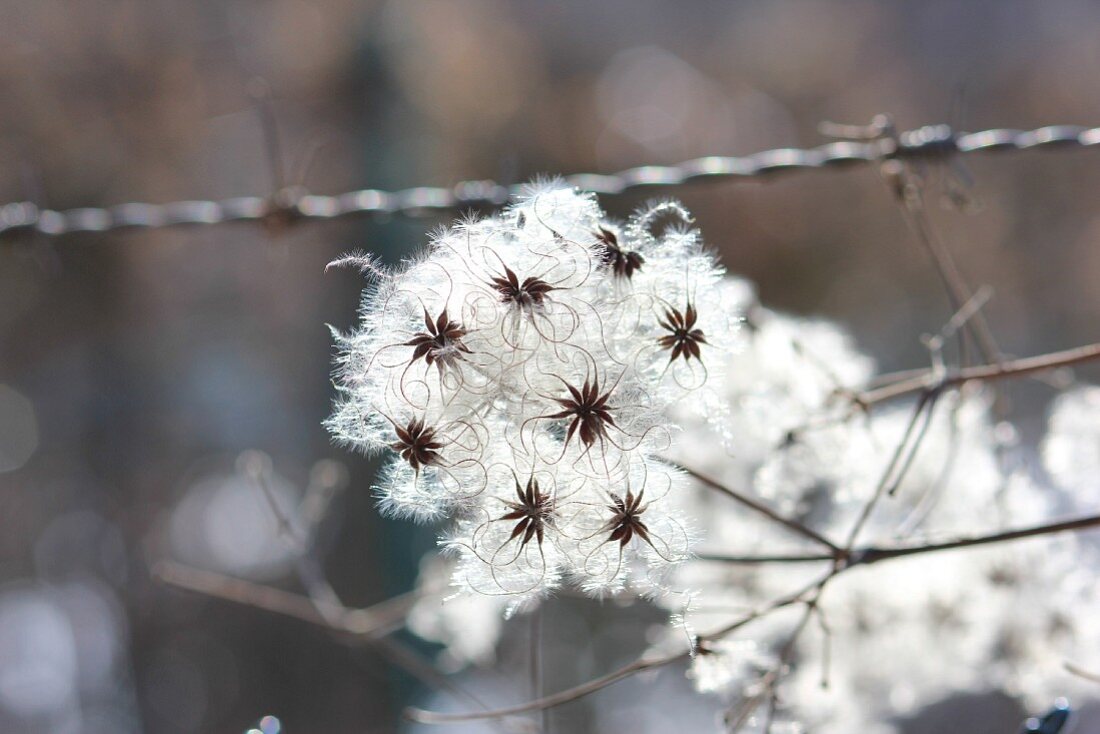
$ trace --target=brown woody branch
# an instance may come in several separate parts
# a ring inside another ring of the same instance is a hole
[[[762,502],[735,490],[693,469],[672,460],[665,460],[676,466],[706,486],[725,495],[760,514],[804,537],[830,550],[835,554],[842,550],[839,546],[807,526],[795,520],[785,517]]]
[[[949,372],[941,376],[929,371],[866,391],[857,396],[856,401],[863,405],[871,405],[904,396],[919,393],[931,394],[958,387],[970,382],[991,381],[1024,376],[1080,364],[1100,359],[1100,342],[1053,353],[989,364],[964,368]]]
[[[1100,527],[1100,514],[1043,524],[987,535],[955,539],[950,541],[893,548],[870,547],[851,551],[846,558],[821,554],[803,554],[744,556],[705,554],[698,556],[699,560],[745,565],[775,563],[807,563],[839,560],[847,567],[869,564],[900,557],[997,543],[1047,535],[1069,531],[1077,531]]]
[[[414,593],[397,596],[363,609],[352,609],[274,588],[169,561],[163,559],[152,568],[152,575],[162,582],[180,589],[282,615],[358,637],[374,638],[388,633],[401,626],[406,615],[417,599]]]

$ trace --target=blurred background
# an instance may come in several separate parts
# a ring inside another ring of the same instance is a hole
[[[888,111],[902,129],[946,121],[959,129],[1100,123],[1100,10],[1095,3],[927,0],[905,3],[795,1],[666,3],[635,1],[351,0],[0,0],[0,202],[28,200],[52,208],[270,193],[273,164],[249,87],[261,77],[269,89],[287,180],[318,192],[449,184],[471,177],[517,184],[541,173],[596,171],[824,142],[816,127],[824,120],[861,123]],[[282,233],[241,225],[21,240],[0,246],[0,730],[7,733],[241,733],[273,713],[289,734],[398,731],[401,706],[424,699],[423,688],[368,649],[345,646],[331,634],[298,621],[167,588],[151,576],[152,565],[164,558],[296,591],[295,558],[248,469],[263,465],[275,500],[290,507],[319,486],[333,497],[317,536],[326,575],[346,605],[364,606],[409,589],[434,532],[377,517],[368,489],[375,465],[333,447],[320,424],[329,411],[332,346],[326,325],[353,325],[362,281],[351,271],[323,272],[334,256],[361,247],[392,262],[420,246],[440,218],[307,223]],[[918,336],[937,329],[950,315],[938,281],[874,169],[790,175],[765,183],[711,183],[678,191],[730,269],[757,282],[765,305],[842,320],[885,370],[927,364]],[[1024,355],[1096,341],[1100,304],[1100,167],[1095,152],[1078,150],[967,157],[964,170],[927,170],[928,179],[974,180],[967,190],[978,212],[934,211],[935,220],[972,283],[994,288],[986,313],[1005,353]],[[623,731],[636,696],[688,687],[677,675],[664,675],[658,689],[619,687],[559,714],[576,727]],[[636,626],[623,625],[549,680],[552,689],[630,657],[657,616],[640,609]],[[549,637],[597,633],[596,621],[566,604],[547,621]],[[1046,393],[1018,397],[1024,434],[1041,423]],[[714,710],[695,706],[679,730],[710,724]],[[627,214],[641,199],[627,196],[603,202],[612,213]],[[1011,731],[1018,719],[1011,710],[988,731]],[[481,681],[508,702],[526,694]]]

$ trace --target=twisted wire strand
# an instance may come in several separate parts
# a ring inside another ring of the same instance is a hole
[[[61,211],[40,208],[30,201],[0,205],[0,239],[24,232],[51,237],[84,232],[104,232],[129,228],[156,228],[250,222],[279,228],[306,220],[322,220],[356,216],[429,216],[471,207],[502,206],[520,187],[485,180],[461,182],[452,187],[417,187],[394,191],[366,189],[335,195],[316,195],[295,186],[268,196],[249,196],[216,201],[183,201],[161,204],[127,203],[105,208],[80,208]],[[1050,148],[1087,148],[1100,145],[1100,127],[1053,125],[1032,130],[992,129],[970,133],[956,133],[949,125],[933,125],[863,142],[839,141],[808,149],[787,148],[768,150],[745,156],[707,156],[668,166],[654,165],[640,166],[612,174],[580,173],[564,177],[568,184],[609,197],[647,189],[670,188],[697,182],[744,178],[764,178],[795,171],[837,169],[894,159],[913,160],[941,160],[962,154]]]

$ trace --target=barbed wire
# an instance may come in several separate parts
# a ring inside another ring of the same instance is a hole
[[[366,189],[335,195],[315,195],[300,187],[286,187],[269,196],[248,196],[215,201],[182,201],[160,204],[133,202],[102,208],[80,208],[61,211],[40,208],[33,202],[15,202],[0,206],[0,240],[27,233],[51,237],[77,233],[250,222],[280,228],[308,220],[327,220],[356,216],[427,216],[466,208],[500,206],[522,188],[485,180],[463,181],[451,187],[417,187],[393,191]],[[1053,125],[1030,130],[996,129],[957,134],[950,126],[939,124],[894,134],[883,134],[865,141],[838,141],[807,149],[785,148],[764,151],[745,156],[707,156],[672,165],[646,165],[611,174],[577,173],[563,178],[569,184],[601,195],[612,196],[643,190],[675,187],[697,182],[733,179],[762,179],[793,171],[830,170],[891,160],[934,161],[971,153],[1100,146],[1100,127]]]

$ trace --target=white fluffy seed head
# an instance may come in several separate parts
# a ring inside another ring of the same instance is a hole
[[[679,472],[654,458],[669,447],[674,427],[667,418],[671,404],[703,388],[712,373],[726,370],[738,345],[746,290],[726,280],[681,206],[667,201],[642,210],[623,225],[608,220],[592,196],[552,183],[533,187],[500,215],[464,220],[436,234],[425,252],[389,272],[371,265],[373,281],[363,297],[360,328],[338,336],[337,405],[327,425],[338,441],[368,454],[386,450],[395,454],[374,488],[386,513],[421,520],[453,520],[443,545],[459,556],[453,580],[461,587],[526,603],[566,583],[596,595],[618,590],[634,578],[649,580],[690,554],[691,534],[669,497],[682,489]]]

